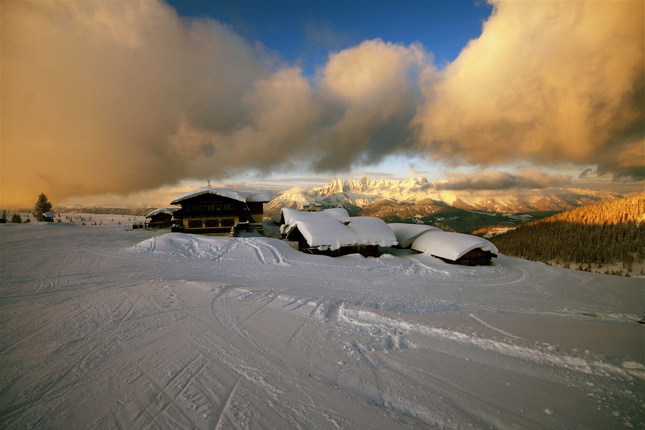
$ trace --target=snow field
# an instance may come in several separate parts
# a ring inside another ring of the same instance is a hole
[[[1,272],[0,289],[0,421],[5,428],[83,429],[88,428],[311,428],[522,428],[579,429],[644,428],[642,394],[645,389],[643,327],[636,322],[643,314],[643,280],[578,272],[500,256],[491,267],[452,266],[426,255],[334,258],[301,254],[276,239],[212,237],[125,230],[120,226],[31,225],[0,225]]]

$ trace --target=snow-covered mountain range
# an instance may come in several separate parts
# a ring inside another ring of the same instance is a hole
[[[385,179],[373,180],[363,177],[357,180],[351,178],[344,180],[336,178],[322,187],[305,189],[301,188],[290,189],[271,201],[266,208],[266,212],[270,214],[279,212],[281,207],[297,208],[318,203],[325,207],[345,207],[356,213],[382,200],[387,200],[395,206],[399,205],[406,206],[421,203],[444,206],[471,211],[481,211],[511,214],[515,213],[568,210],[580,206],[616,200],[624,196],[613,192],[563,188],[484,190],[449,190],[441,188],[441,181],[430,182],[424,177],[417,177],[402,181],[393,181]]]

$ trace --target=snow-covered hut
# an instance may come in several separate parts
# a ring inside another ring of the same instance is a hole
[[[396,237],[392,231],[382,219],[371,217],[350,217],[346,210],[341,208],[328,209],[318,212],[303,212],[283,207],[281,232],[284,239],[298,242],[298,249],[305,252],[335,256],[357,253],[368,256],[379,255],[378,246],[386,247],[396,245]]]
[[[498,251],[494,244],[483,238],[476,236],[467,234],[446,232],[436,229],[431,229],[421,234],[411,243],[411,249],[428,254],[452,264],[458,264],[470,266],[483,265],[490,265],[492,258],[497,256]]]
[[[54,222],[55,214],[54,212],[46,212],[42,214],[42,221],[47,222]]]
[[[173,215],[173,222],[172,231],[201,234],[229,234],[234,226],[240,223],[261,224],[264,209],[263,204],[271,201],[271,193],[267,191],[236,191],[224,188],[210,188],[210,187],[188,193],[178,197],[171,202],[172,205],[180,205],[181,209],[176,210]]]
[[[151,219],[148,223],[148,228],[170,228],[172,223],[173,214],[178,209],[174,208],[160,208],[152,211],[144,217]]]

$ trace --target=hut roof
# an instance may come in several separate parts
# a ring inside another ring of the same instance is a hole
[[[306,212],[288,208],[282,208],[282,214],[284,218],[284,225],[290,225],[297,221],[306,221],[324,219],[332,219],[341,222],[349,222],[351,218],[345,208],[332,208],[317,212]]]
[[[211,194],[220,196],[243,202],[269,202],[271,199],[271,193],[268,191],[257,190],[251,191],[237,191],[224,188],[205,188],[203,189],[187,193],[174,199],[170,204],[178,204],[184,200],[206,194]]]
[[[477,236],[467,234],[446,232],[438,230],[429,230],[418,237],[412,244],[411,248],[424,253],[454,261],[457,260],[472,250],[479,248],[483,251],[488,251],[494,254],[499,253],[494,244],[487,240]]]
[[[164,214],[173,215],[174,212],[179,209],[173,208],[160,208],[152,211],[145,216],[147,218],[160,214]]]

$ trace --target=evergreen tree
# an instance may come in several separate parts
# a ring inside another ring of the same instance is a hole
[[[52,204],[48,201],[47,196],[43,193],[41,193],[35,206],[33,214],[37,221],[42,221],[42,217],[43,213],[49,212],[52,208]]]
[[[7,221],[7,214],[5,209],[4,211],[3,209],[2,214],[0,217],[0,223],[6,223]]]
[[[16,213],[12,216],[11,221],[13,223],[22,223],[22,217],[20,216],[21,215]]]

